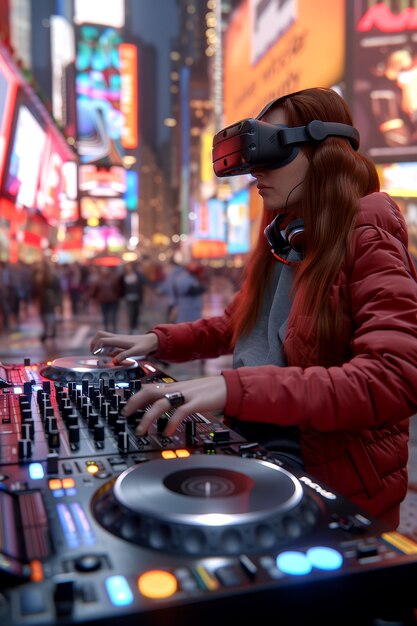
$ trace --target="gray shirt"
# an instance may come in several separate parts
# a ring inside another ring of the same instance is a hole
[[[283,367],[287,365],[282,349],[286,331],[291,305],[291,291],[293,268],[277,261],[273,275],[271,289],[266,288],[261,316],[250,335],[241,336],[236,343],[233,355],[233,368],[271,364]],[[299,429],[283,427],[272,424],[266,424],[261,421],[247,422],[232,419],[232,428],[250,441],[256,441],[272,452],[276,457],[290,465],[302,468],[302,458],[299,439]],[[301,256],[292,249],[286,258],[291,261],[301,261]],[[286,407],[279,407],[280,412]]]
[[[252,332],[248,335],[240,337],[236,343],[233,355],[233,368],[271,364],[286,366],[286,362],[282,350],[291,304],[291,291],[293,268],[277,261],[274,270],[271,289],[266,288],[261,316]],[[292,249],[287,257],[289,261],[301,261],[301,256]]]

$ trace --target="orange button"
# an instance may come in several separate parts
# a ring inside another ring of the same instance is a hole
[[[167,598],[173,595],[177,590],[178,586],[176,577],[170,572],[162,570],[151,570],[141,575],[138,579],[138,589],[141,594],[147,598],[160,599]]]
[[[178,458],[183,458],[188,457],[190,456],[190,452],[188,450],[184,449],[178,449],[175,451]]]
[[[170,450],[163,450],[161,454],[164,459],[171,459],[176,458],[176,455],[174,451]]]
[[[62,489],[62,483],[60,479],[50,479],[48,485],[49,483],[49,488],[52,490]]]
[[[75,486],[75,482],[73,478],[65,478],[62,480],[62,484],[65,489],[69,489],[74,487]]]
[[[30,578],[32,582],[40,582],[44,580],[44,576],[43,567],[41,561],[37,560],[32,560],[30,563]]]

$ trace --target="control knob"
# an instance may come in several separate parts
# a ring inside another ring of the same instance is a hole
[[[70,425],[68,429],[68,435],[70,443],[78,443],[80,440],[80,428],[78,424],[73,424],[75,425]]]
[[[19,439],[18,444],[18,455],[20,459],[23,459],[31,457],[32,453],[32,443],[30,439]]]

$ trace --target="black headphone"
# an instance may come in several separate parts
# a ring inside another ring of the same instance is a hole
[[[291,265],[291,262],[286,257],[291,249],[295,250],[299,254],[303,255],[305,251],[304,246],[304,223],[302,219],[298,218],[291,221],[282,231],[281,226],[282,222],[286,219],[287,213],[277,215],[271,223],[265,228],[264,233],[271,248],[271,252],[276,259],[287,265]]]

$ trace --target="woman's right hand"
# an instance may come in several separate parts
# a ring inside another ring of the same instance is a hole
[[[146,356],[150,353],[156,351],[158,347],[158,339],[156,333],[149,333],[141,335],[125,335],[112,333],[105,331],[98,331],[91,341],[90,345],[90,349],[93,354],[100,355],[106,354],[112,356],[114,364],[118,364],[128,357],[139,356]]]

